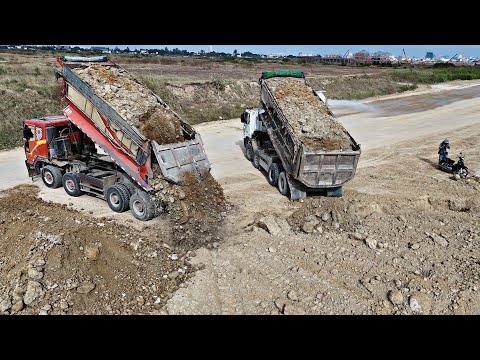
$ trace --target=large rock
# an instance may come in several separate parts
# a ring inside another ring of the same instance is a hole
[[[440,236],[435,234],[429,234],[429,235],[434,242],[439,245],[443,247],[447,247],[449,244],[449,242],[447,240]]]
[[[272,235],[276,236],[281,235],[282,231],[280,227],[276,221],[275,217],[271,215],[261,218],[258,222],[258,226],[264,229]]]
[[[403,294],[398,290],[390,290],[388,294],[388,299],[393,303],[391,304],[399,305],[403,304],[404,298],[403,299]]]
[[[43,289],[42,285],[38,282],[33,280],[29,280],[27,284],[27,287],[23,300],[26,305],[30,305],[36,301],[39,297],[43,295]]]
[[[449,200],[449,209],[455,211],[465,212],[470,210],[473,204],[471,203],[473,202],[468,199],[452,199],[454,200]]]
[[[24,308],[24,304],[22,300],[21,300],[17,302],[12,306],[11,311],[12,314],[15,314],[22,310]]]
[[[302,230],[306,233],[312,233],[315,229],[316,223],[312,222],[305,222],[302,226]]]
[[[0,299],[0,312],[4,312],[8,310],[12,307],[12,304],[9,298],[5,298],[7,299]]]
[[[372,249],[376,249],[377,245],[377,240],[375,238],[371,237],[367,237],[365,240],[366,245],[370,248]]]
[[[84,282],[78,286],[77,289],[76,289],[78,293],[83,294],[87,294],[92,291],[95,287],[95,284],[91,282]]]
[[[86,244],[85,248],[84,249],[85,256],[89,259],[93,261],[96,261],[98,257],[99,253],[99,248],[97,244]]]
[[[41,280],[43,277],[43,272],[39,271],[38,270],[34,268],[30,268],[29,270],[28,268],[28,277],[33,280]]]

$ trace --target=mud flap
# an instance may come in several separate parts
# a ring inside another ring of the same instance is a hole
[[[342,187],[335,187],[337,188],[332,188],[327,190],[326,195],[328,197],[342,197],[343,192],[342,191]]]
[[[293,200],[298,200],[305,199],[307,195],[306,191],[303,190],[303,185],[297,181],[288,179],[288,182],[290,190],[290,199]]]
[[[37,174],[38,176],[37,170],[36,172],[35,168],[31,169],[26,159],[25,161],[25,164],[27,169],[28,175],[28,176],[32,178],[32,182],[33,180],[33,179]]]

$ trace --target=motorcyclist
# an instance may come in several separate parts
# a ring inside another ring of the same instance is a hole
[[[439,163],[445,162],[448,158],[448,149],[450,149],[450,144],[448,139],[445,139],[440,143],[438,152],[439,156]]]

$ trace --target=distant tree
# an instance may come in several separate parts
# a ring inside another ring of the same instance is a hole
[[[238,52],[236,48],[233,53],[234,56],[236,57],[238,54]]]

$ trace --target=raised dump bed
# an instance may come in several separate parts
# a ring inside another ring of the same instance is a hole
[[[64,110],[65,114],[77,127],[84,128],[88,136],[105,138],[97,144],[138,183],[147,191],[153,190],[149,181],[154,175],[151,168],[151,152],[155,154],[163,176],[171,182],[181,183],[186,172],[196,171],[202,174],[209,171],[210,164],[206,155],[200,135],[188,124],[182,121],[178,115],[164,102],[150,90],[133,78],[126,70],[122,69],[106,57],[84,58],[65,57],[56,59],[62,66],[62,71],[56,73],[63,78],[65,95],[70,105]],[[104,146],[108,142],[113,146]],[[92,125],[97,129],[92,131]]]

